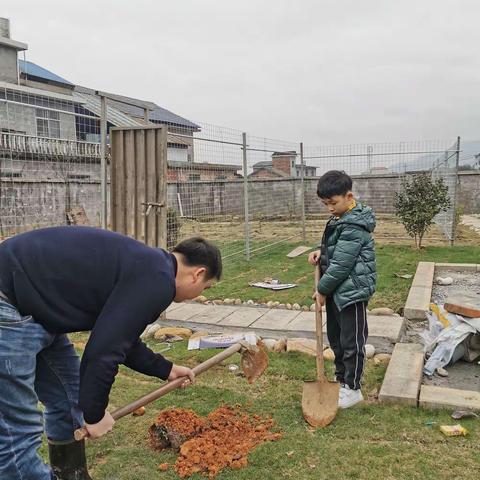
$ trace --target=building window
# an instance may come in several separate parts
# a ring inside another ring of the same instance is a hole
[[[36,109],[37,136],[42,137],[56,138],[60,138],[60,121],[59,112],[48,110],[40,109]]]
[[[188,176],[189,181],[200,181],[200,174],[198,173],[194,173],[196,174],[189,174],[189,178]]]

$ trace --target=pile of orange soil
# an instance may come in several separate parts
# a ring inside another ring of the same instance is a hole
[[[283,434],[273,431],[276,423],[270,418],[262,418],[257,415],[249,415],[238,406],[234,407],[223,405],[204,418],[200,417],[190,410],[174,409],[162,412],[149,430],[152,445],[157,449],[162,449],[171,446],[179,449],[179,455],[173,468],[182,479],[197,473],[213,478],[224,468],[241,468],[247,465],[249,452],[262,443],[268,441],[275,441],[281,438]],[[165,470],[167,464],[162,464],[161,469]]]

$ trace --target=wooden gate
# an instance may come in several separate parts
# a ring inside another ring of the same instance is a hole
[[[166,248],[167,238],[167,211],[166,207],[167,197],[167,128],[163,126],[147,127],[115,127],[110,130],[111,156],[110,199],[111,230],[136,238],[150,246]]]

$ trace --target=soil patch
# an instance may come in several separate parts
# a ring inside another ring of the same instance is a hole
[[[149,429],[150,440],[153,447],[158,450],[171,447],[179,450],[179,455],[173,468],[182,479],[198,473],[213,479],[222,470],[228,467],[236,469],[245,467],[248,463],[248,453],[258,445],[267,441],[275,441],[282,438],[282,433],[277,431],[275,423],[272,418],[263,418],[257,415],[248,413],[239,406],[234,406],[223,405],[212,412],[206,417],[201,417],[191,410],[173,409],[161,412],[154,424]],[[166,468],[163,463],[162,469]]]

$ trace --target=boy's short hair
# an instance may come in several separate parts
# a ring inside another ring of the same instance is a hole
[[[222,273],[222,262],[220,250],[215,245],[200,237],[193,237],[182,241],[173,248],[173,252],[179,253],[183,255],[186,265],[193,267],[197,266],[206,268],[206,279],[209,280],[213,278],[220,280]]]
[[[345,195],[352,190],[352,180],[350,176],[343,171],[335,170],[330,170],[320,177],[317,187],[317,194],[319,198],[327,199],[337,195]]]

